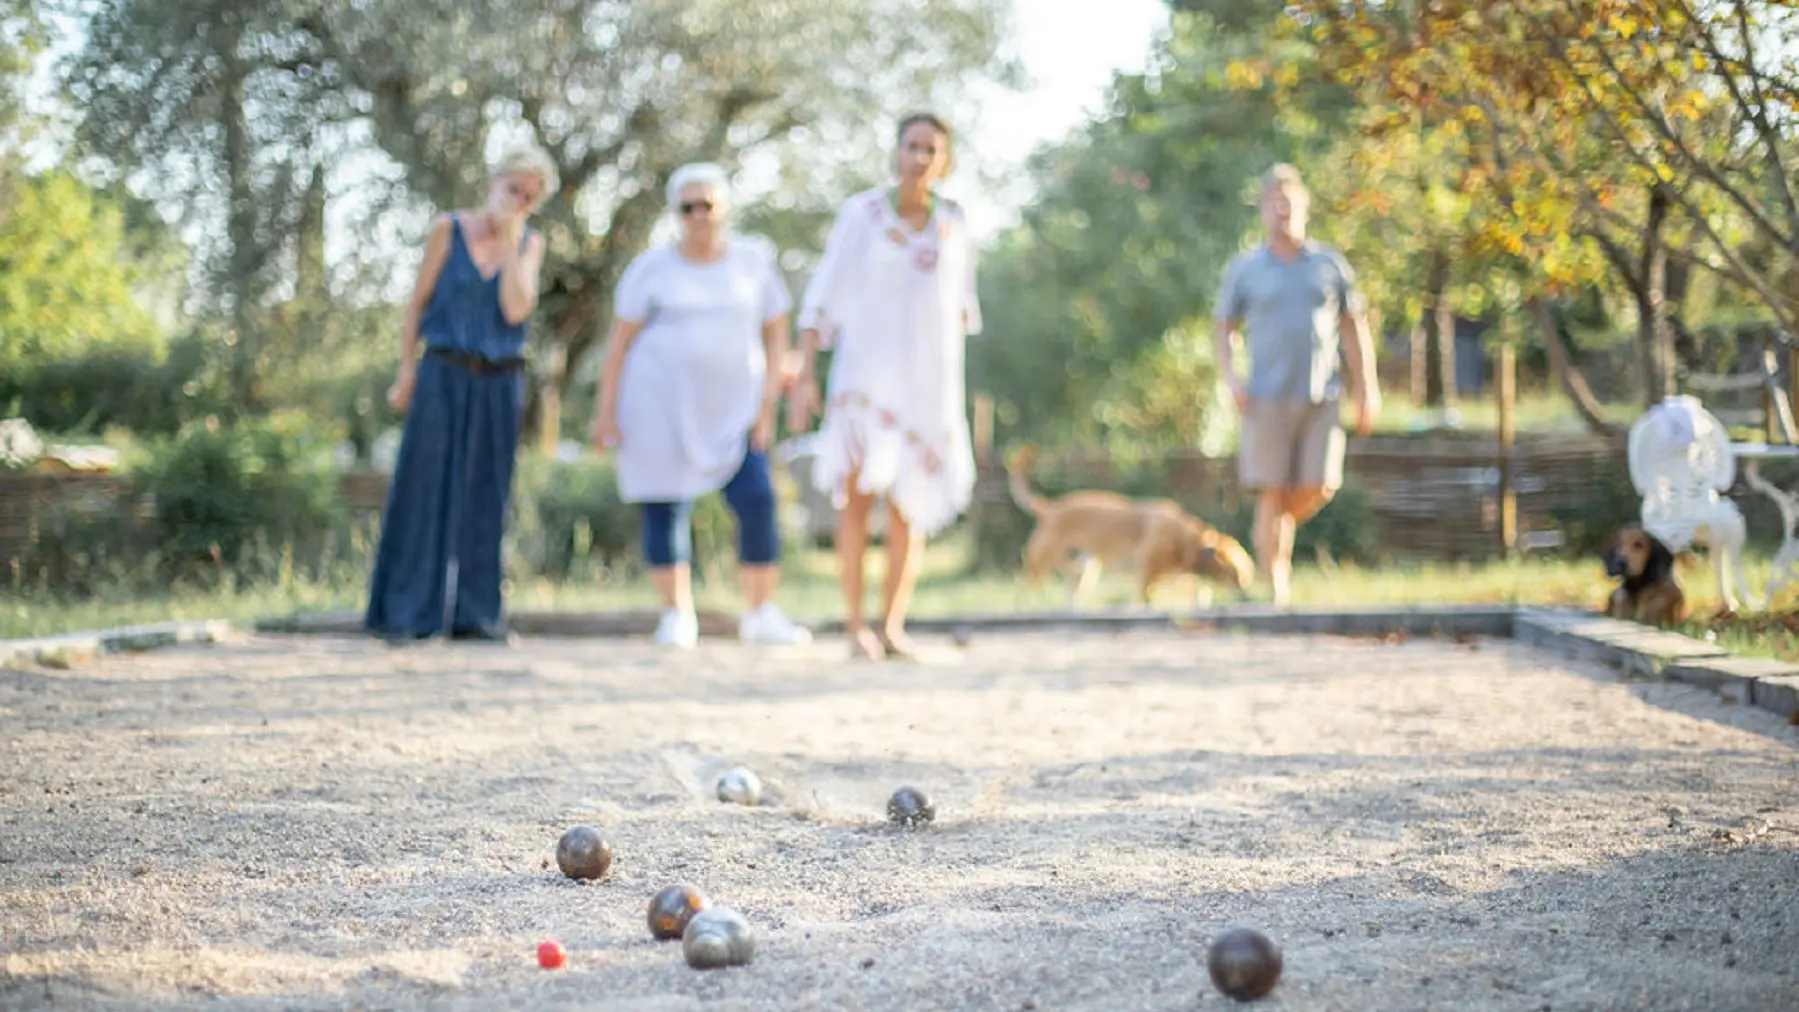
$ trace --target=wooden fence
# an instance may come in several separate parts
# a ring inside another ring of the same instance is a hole
[[[1367,496],[1376,523],[1378,544],[1393,555],[1430,559],[1482,559],[1502,552],[1499,449],[1489,439],[1352,439],[1346,462],[1347,481]],[[1625,454],[1622,442],[1562,439],[1518,442],[1513,449],[1512,486],[1517,503],[1518,530],[1525,535],[1553,528],[1557,512],[1576,511],[1599,501],[1624,478]],[[146,511],[148,503],[126,504],[132,486],[124,476],[77,474],[0,475],[0,561],[7,568],[34,541],[42,524],[58,509],[81,509],[123,517]],[[1233,457],[1208,458],[1195,453],[1173,453],[1147,466],[1161,475],[1157,483],[1189,509],[1206,514],[1234,514],[1244,506]],[[1087,454],[1039,458],[1038,472],[1059,474],[1061,484],[1100,488],[1117,487],[1123,470],[1106,456]],[[346,505],[361,513],[378,513],[385,502],[388,480],[380,474],[346,474],[339,483]],[[985,461],[977,491],[978,508],[1010,508],[1003,467],[996,461]]]
[[[1499,447],[1489,438],[1381,438],[1351,441],[1345,462],[1346,483],[1367,495],[1382,550],[1397,556],[1442,560],[1490,558],[1506,551],[1501,511],[1505,500]],[[1558,516],[1596,508],[1603,511],[1621,483],[1628,483],[1625,445],[1622,440],[1560,438],[1520,441],[1512,447],[1509,479],[1516,507],[1518,542],[1529,544],[1533,536],[1556,528]],[[1203,514],[1230,515],[1245,507],[1235,457],[1207,457],[1194,453],[1171,453],[1160,460],[1161,485],[1187,509]],[[1114,488],[1121,476],[1119,467],[1105,456],[1079,455],[1055,458],[1044,456],[1034,466],[1081,487]],[[992,460],[983,462],[977,501],[984,505],[1008,502],[1004,466]],[[1634,518],[1629,512],[1616,518],[1619,525]]]

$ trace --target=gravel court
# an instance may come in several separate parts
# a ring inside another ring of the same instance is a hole
[[[670,655],[639,641],[530,639],[516,649],[428,645],[396,651],[363,639],[276,637],[110,658],[73,670],[0,672],[0,1008],[1184,1009],[1231,1006],[1205,980],[1205,942],[1235,923],[1261,928],[1283,947],[1287,968],[1266,1009],[1779,1009],[1799,1006],[1799,728],[1678,683],[1633,682],[1511,642],[1214,635],[1147,631],[978,634],[965,652],[939,639],[928,663],[852,663],[834,638],[800,651],[751,650],[728,642]],[[751,918],[762,944],[752,967],[699,973],[643,925],[650,894],[684,880]],[[611,878],[585,886],[560,877],[551,860],[558,834],[579,822],[600,826],[618,855]],[[932,793],[939,821],[924,832],[893,831],[882,820],[887,793],[906,782]],[[735,761],[754,767],[767,785],[760,808],[725,806],[710,796],[713,775]],[[539,970],[533,950],[552,936],[570,953],[566,970]]]

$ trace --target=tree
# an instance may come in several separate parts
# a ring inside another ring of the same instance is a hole
[[[223,230],[202,230],[210,238],[199,251],[207,271],[200,291],[208,306],[226,314],[226,364],[232,402],[240,411],[255,412],[268,403],[267,378],[276,365],[261,315],[278,299],[289,297],[298,274],[314,299],[322,299],[322,271],[314,266],[324,224],[322,211],[328,161],[343,149],[331,147],[332,129],[358,115],[336,81],[319,72],[316,42],[299,30],[295,20],[317,4],[279,0],[124,0],[106,4],[70,3],[70,11],[85,16],[86,45],[63,69],[69,95],[84,111],[76,137],[82,154],[101,158],[117,177],[135,182],[191,225],[219,221]]]
[[[0,375],[11,381],[46,363],[105,348],[142,348],[154,346],[159,336],[153,322],[133,296],[140,278],[129,259],[123,216],[118,208],[64,170],[18,179],[13,186],[9,212],[0,222]]]
[[[1461,121],[1478,140],[1466,182],[1492,204],[1475,237],[1482,247],[1511,254],[1523,263],[1523,302],[1536,320],[1549,318],[1535,304],[1587,279],[1592,245],[1598,247],[1634,297],[1650,399],[1673,383],[1668,290],[1669,263],[1707,271],[1752,297],[1767,315],[1790,333],[1799,321],[1799,285],[1794,282],[1794,254],[1799,251],[1799,208],[1794,199],[1792,117],[1799,108],[1799,67],[1777,42],[1799,28],[1799,10],[1787,2],[1656,0],[1523,0],[1505,5],[1456,0],[1398,4],[1309,0],[1291,5],[1293,27],[1318,41],[1337,80],[1352,83],[1367,106],[1387,114],[1367,119],[1364,133],[1373,143],[1413,116],[1438,125]]]
[[[750,7],[734,0],[527,0],[414,0],[317,9],[297,24],[321,46],[323,77],[340,81],[366,108],[375,143],[404,168],[409,187],[439,210],[479,198],[478,184],[495,135],[533,135],[559,163],[563,189],[542,214],[550,249],[537,338],[556,372],[549,380],[561,390],[604,332],[613,287],[628,261],[644,247],[663,211],[662,183],[681,162],[710,158],[733,168],[775,168],[798,211],[818,214],[844,195],[843,175],[878,169],[889,141],[883,128],[910,107],[952,105],[967,77],[986,74],[1006,79],[1012,70],[994,55],[1010,9],[1006,0],[782,0]]]
[[[11,201],[10,188],[18,170],[18,152],[27,133],[20,83],[29,72],[43,42],[43,27],[34,0],[0,0],[0,225],[4,224]]]
[[[846,165],[877,171],[887,140],[878,127],[913,106],[952,106],[970,75],[1013,73],[995,53],[1010,8],[1007,0],[780,0],[751,7],[726,0],[372,1],[351,5],[313,0],[258,0],[245,6],[220,0],[123,0],[82,9],[90,17],[89,46],[71,69],[71,90],[87,109],[84,139],[121,168],[158,167],[198,212],[226,222],[217,276],[239,341],[257,340],[256,314],[302,273],[315,281],[317,209],[328,163],[375,149],[398,171],[369,173],[360,196],[375,210],[446,209],[480,200],[484,164],[504,137],[535,136],[557,159],[564,188],[539,220],[551,246],[536,337],[545,362],[578,364],[603,332],[615,279],[647,240],[661,213],[661,183],[680,162],[705,157],[801,182],[797,212],[814,215],[840,195]],[[573,373],[560,367],[551,382],[564,389]],[[267,349],[248,349],[239,360],[255,364]]]
[[[1033,440],[1190,445],[1196,434],[1188,419],[1157,409],[1179,385],[1175,372],[1193,379],[1211,370],[1191,357],[1208,354],[1203,340],[1196,351],[1187,339],[1189,321],[1210,319],[1212,298],[1227,260],[1239,250],[1255,221],[1254,182],[1270,165],[1329,145],[1331,125],[1342,115],[1340,87],[1321,87],[1270,115],[1274,93],[1309,59],[1310,42],[1270,37],[1280,8],[1247,0],[1176,10],[1147,72],[1117,77],[1105,112],[1065,142],[1039,151],[1030,164],[1038,195],[1017,228],[985,257],[982,288],[987,334],[970,346],[971,384],[995,395],[1000,420],[1014,433]],[[1204,407],[1212,393],[1209,383],[1184,391],[1191,406]],[[1291,69],[1258,77],[1255,61],[1265,58]],[[1168,374],[1167,388],[1151,380]]]

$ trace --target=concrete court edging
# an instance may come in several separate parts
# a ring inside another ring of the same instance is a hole
[[[1187,613],[1128,611],[1103,613],[1041,612],[918,618],[908,624],[916,631],[959,634],[1054,628],[1094,630],[1152,628],[1279,634],[1511,638],[1574,659],[1602,664],[1638,678],[1668,678],[1712,691],[1735,703],[1754,705],[1799,724],[1799,663],[1733,656],[1721,647],[1694,638],[1574,609],[1495,606],[1383,607],[1318,610],[1278,610],[1263,606],[1241,606]],[[241,630],[278,634],[361,634],[361,614],[338,612],[270,617],[241,626],[226,620],[171,622],[23,640],[0,641],[0,667],[29,663],[66,669],[99,656],[185,644],[222,642]],[[656,611],[600,612],[519,611],[509,615],[510,627],[520,635],[590,637],[647,636],[655,628]],[[703,636],[733,636],[736,617],[721,612],[699,614]],[[824,622],[812,628],[823,635],[842,631],[841,622]]]
[[[0,640],[0,667],[8,667],[23,663],[31,663],[51,668],[66,669],[106,654],[128,653],[184,644],[220,642],[237,632],[234,623],[226,620],[195,620],[139,625],[29,639]]]

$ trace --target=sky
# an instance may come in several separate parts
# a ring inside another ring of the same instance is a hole
[[[1166,27],[1169,17],[1164,0],[1015,0],[1016,35],[1012,43],[1034,85],[1014,93],[990,86],[981,90],[982,116],[974,146],[985,169],[999,165],[1020,166],[1038,144],[1058,140],[1099,109],[1115,71],[1133,72],[1143,69],[1156,35]],[[977,232],[986,234],[1014,220],[1017,201],[1028,199],[1028,191],[1016,188],[1005,194],[979,194],[963,179],[955,181]]]

